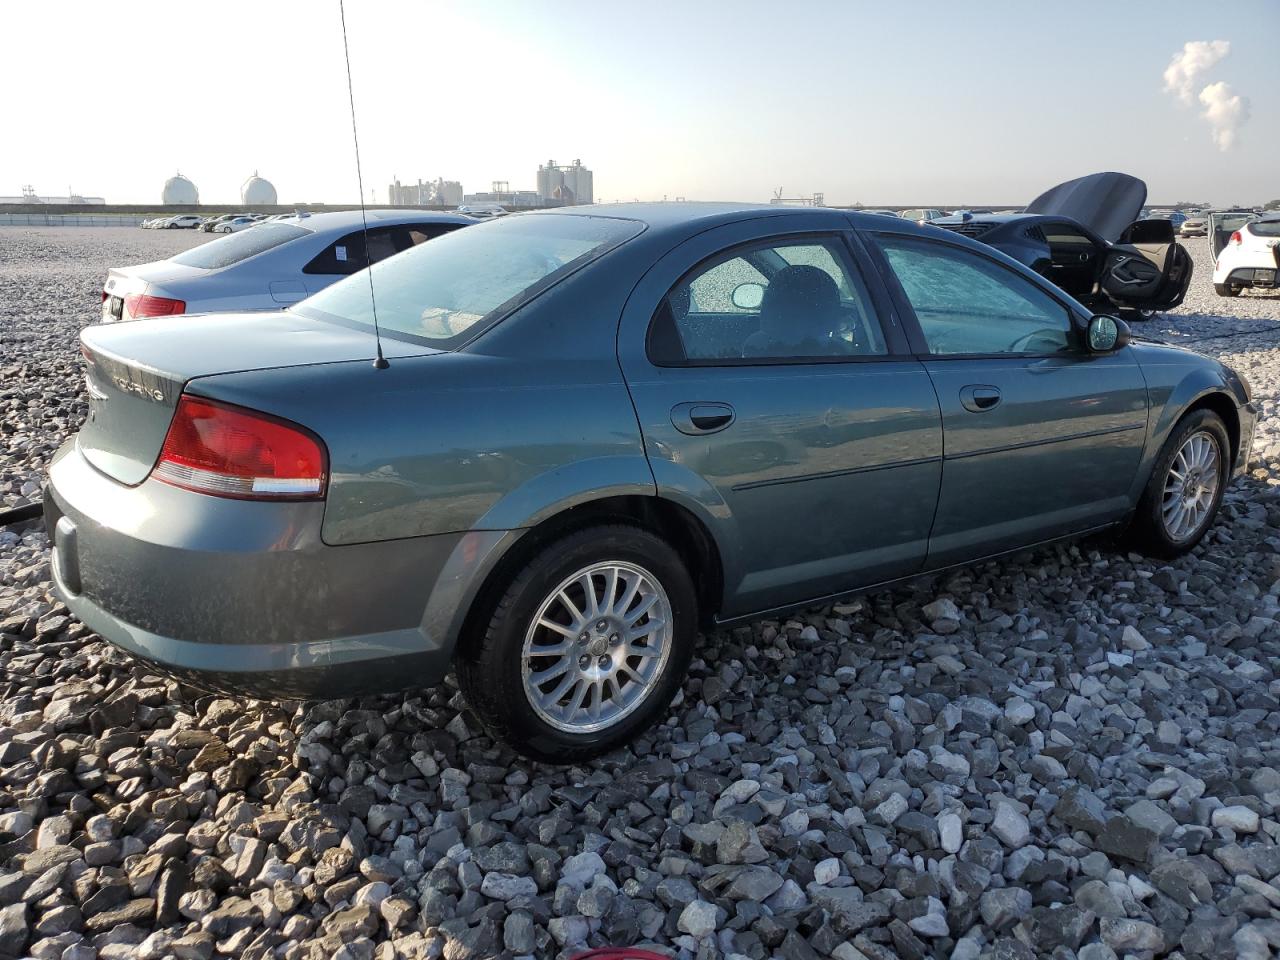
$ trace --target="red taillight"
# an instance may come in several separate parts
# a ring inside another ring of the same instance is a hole
[[[156,479],[197,492],[231,498],[271,500],[310,500],[323,498],[327,476],[327,455],[321,442],[303,427],[252,411],[183,394],[180,399],[154,471]]]
[[[104,290],[101,295],[101,300],[105,303],[110,295]]]
[[[1242,244],[1242,236],[1240,231],[1234,231],[1230,238],[1229,243],[1233,244],[1238,245]]]
[[[185,301],[162,297],[140,294],[131,294],[124,297],[124,309],[134,319],[153,316],[162,316],[183,314],[185,310]]]

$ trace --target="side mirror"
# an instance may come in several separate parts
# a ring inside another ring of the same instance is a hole
[[[1131,338],[1130,328],[1123,320],[1107,315],[1095,315],[1090,319],[1087,330],[1087,344],[1090,352],[1101,354],[1115,352],[1129,343]]]
[[[761,284],[753,282],[744,282],[735,287],[731,294],[731,301],[736,308],[747,310],[755,310],[759,308],[763,300],[764,288]]]

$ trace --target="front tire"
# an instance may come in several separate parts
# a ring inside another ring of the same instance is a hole
[[[1171,560],[1186,553],[1197,545],[1213,524],[1230,477],[1231,445],[1224,423],[1218,415],[1208,410],[1197,410],[1182,419],[1169,437],[1156,460],[1151,476],[1141,498],[1129,533],[1133,545],[1146,554]]]
[[[696,593],[682,558],[668,543],[645,529],[619,524],[592,527],[569,535],[541,550],[511,581],[489,613],[482,637],[472,637],[457,659],[458,682],[468,702],[490,734],[529,758],[561,764],[589,759],[624,745],[664,713],[682,682],[692,655],[697,626]]]
[[[1233,298],[1238,296],[1242,290],[1238,287],[1232,286],[1228,284],[1222,284],[1214,283],[1214,289],[1216,294],[1221,297]]]

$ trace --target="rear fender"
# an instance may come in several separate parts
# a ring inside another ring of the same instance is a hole
[[[471,526],[478,530],[507,530],[532,527],[558,514],[591,501],[616,496],[635,495],[652,496],[656,494],[655,481],[646,458],[639,454],[632,456],[599,457],[569,462],[531,478],[504,495]]]
[[[1180,369],[1175,367],[1156,365],[1143,368],[1148,381],[1150,407],[1148,436],[1142,466],[1134,482],[1131,499],[1136,503],[1146,485],[1157,457],[1176,425],[1191,407],[1211,395],[1218,394],[1225,398],[1234,410],[1239,404],[1226,377],[1203,366],[1196,366],[1175,381],[1163,379],[1162,374]],[[1237,413],[1237,423],[1227,423],[1229,432],[1238,437],[1239,424]]]

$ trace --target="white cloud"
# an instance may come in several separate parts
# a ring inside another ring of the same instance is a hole
[[[1222,40],[1209,41],[1187,41],[1180,52],[1174,55],[1164,73],[1164,90],[1175,95],[1186,105],[1192,105],[1194,89],[1200,77],[1230,53],[1230,42]]]
[[[1230,150],[1234,144],[1238,130],[1248,121],[1250,115],[1248,99],[1234,92],[1228,83],[1220,81],[1203,88],[1199,95],[1199,102],[1205,107],[1201,115],[1212,127],[1214,140],[1221,152]]]

